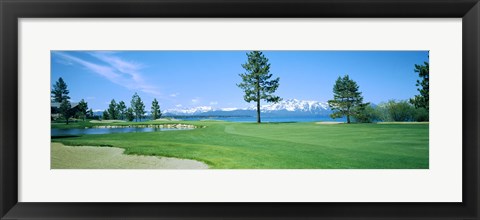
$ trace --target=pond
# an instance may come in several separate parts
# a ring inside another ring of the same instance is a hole
[[[51,136],[77,136],[95,134],[104,134],[123,133],[146,132],[169,131],[187,130],[191,130],[194,128],[152,128],[147,127],[143,128],[135,127],[123,127],[119,128],[96,128],[74,129],[58,129],[52,128],[51,131]]]

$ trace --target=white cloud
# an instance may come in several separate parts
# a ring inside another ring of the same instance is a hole
[[[124,60],[114,55],[114,53],[104,52],[93,52],[89,54],[105,64],[99,64],[87,61],[83,59],[61,52],[54,53],[60,56],[67,62],[79,64],[83,66],[93,72],[105,78],[113,83],[120,85],[130,90],[138,90],[151,95],[156,96],[160,96],[160,93],[156,87],[146,83],[141,74],[139,69],[143,68],[143,65],[133,62]]]
[[[123,60],[118,57],[113,56],[111,53],[99,52],[94,52],[89,54],[108,64],[119,72],[129,75],[133,80],[137,82],[139,81],[143,81],[142,77],[141,76],[138,72],[142,67],[142,65],[134,62],[130,62],[126,61]]]
[[[64,65],[73,65],[73,63],[67,60],[63,59],[57,59],[56,62]]]
[[[182,107],[182,105],[180,104],[178,104],[174,106],[178,107]]]
[[[180,94],[178,93],[174,93],[169,95],[172,97],[176,97]]]
[[[210,102],[210,105],[218,105],[218,102],[217,101],[214,101]]]
[[[199,102],[201,100],[199,98],[195,98],[190,101],[195,104]]]

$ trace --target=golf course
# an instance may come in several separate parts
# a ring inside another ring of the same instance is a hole
[[[429,51],[296,51],[292,50],[280,51],[52,51],[50,112],[51,130],[51,169],[429,169]]]
[[[81,135],[77,136],[52,136],[52,168],[115,168],[116,160],[108,160],[111,155],[90,151],[97,149],[121,149],[115,153],[133,157],[122,168],[153,168],[148,166],[144,167],[136,165],[134,156],[138,159],[155,157],[186,160],[205,164],[210,169],[429,169],[429,123],[368,123],[360,124],[304,122],[280,123],[261,123],[206,121],[158,121],[102,123],[81,122],[66,124],[52,123],[52,129],[82,129],[100,127],[138,127],[179,125],[196,127],[192,129],[165,131]],[[73,159],[80,160],[95,157],[94,163],[104,163],[97,166],[83,162],[83,166],[76,166]],[[70,147],[66,150],[60,150],[59,146]],[[157,168],[171,168],[167,166]]]

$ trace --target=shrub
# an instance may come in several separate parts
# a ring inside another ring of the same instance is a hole
[[[363,123],[371,123],[379,120],[379,118],[375,108],[370,105],[368,105],[359,109],[357,114],[353,116],[354,122]]]
[[[429,121],[429,113],[427,109],[425,108],[419,108],[415,109],[415,116],[414,114],[415,121],[422,122]]]
[[[383,103],[378,106],[376,111],[379,118],[383,121],[413,121],[417,118],[415,117],[416,113],[416,109],[409,102],[405,101],[399,101],[391,100],[386,103]]]

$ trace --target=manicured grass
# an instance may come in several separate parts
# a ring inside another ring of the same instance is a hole
[[[326,168],[330,169],[361,168],[389,169],[406,168],[429,168],[429,124],[329,124],[303,123],[267,123],[263,124],[208,121],[181,121],[176,123],[202,125],[207,127],[190,130],[176,131],[166,131],[146,133],[125,133],[98,135],[87,135],[80,137],[52,139],[52,141],[74,146],[111,146],[124,148],[126,154],[149,155],[172,157],[198,160],[207,163],[210,168],[237,168],[248,169],[252,168],[273,169]],[[152,122],[142,122],[137,124],[147,124]],[[154,123],[173,123],[171,122],[153,122]]]

